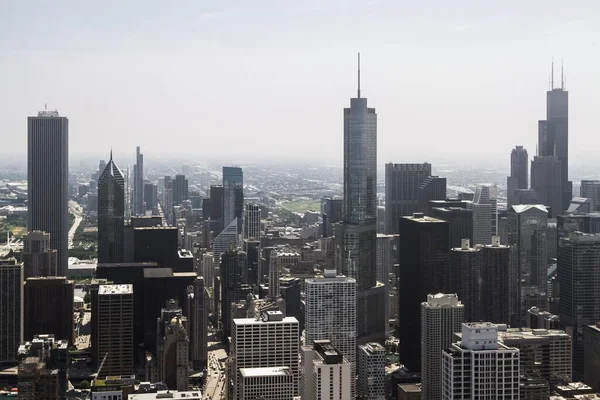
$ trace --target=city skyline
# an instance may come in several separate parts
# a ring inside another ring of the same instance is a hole
[[[0,32],[7,40],[0,43],[6,62],[0,63],[0,73],[11,78],[0,111],[6,127],[0,139],[10,139],[14,149],[21,149],[23,125],[15,116],[29,114],[46,104],[71,117],[73,153],[91,152],[87,141],[95,136],[101,149],[120,142],[129,149],[139,143],[141,137],[169,134],[171,141],[143,146],[148,153],[196,151],[194,146],[179,146],[182,141],[207,144],[214,156],[216,137],[241,138],[251,134],[258,141],[280,136],[259,154],[281,158],[342,160],[335,148],[341,146],[341,125],[334,111],[347,98],[347,88],[354,80],[354,54],[363,52],[364,94],[377,104],[380,115],[379,156],[380,161],[411,162],[464,158],[503,161],[507,152],[517,143],[535,154],[536,119],[544,118],[543,93],[549,86],[550,63],[564,58],[567,88],[573,91],[570,150],[581,160],[594,158],[587,141],[600,126],[593,109],[595,72],[593,55],[597,6],[589,4],[588,10],[574,10],[533,2],[523,6],[510,1],[501,8],[459,5],[452,11],[444,4],[424,10],[421,5],[402,7],[386,0],[345,5],[335,3],[268,6],[260,1],[252,10],[241,4],[208,10],[206,5],[189,5],[164,13],[163,7],[124,7],[119,17],[102,12],[93,16],[98,21],[72,34],[91,14],[77,5],[33,8],[12,2],[2,4],[6,22]],[[284,154],[288,142],[300,139],[322,143],[307,153]],[[217,149],[218,155],[244,156],[246,146],[241,139],[226,150]],[[338,15],[341,35],[322,24],[324,18]],[[485,137],[506,139],[498,146],[486,147],[480,139],[485,125]],[[128,35],[120,23],[134,14],[137,18]],[[288,58],[277,57],[284,41],[288,40]],[[155,37],[154,27],[159,19],[164,26],[160,39]],[[201,127],[191,129],[200,109],[204,121]],[[471,143],[468,147],[456,145],[456,133]],[[219,35],[222,29],[242,23],[227,35]],[[531,28],[531,19],[552,30]],[[436,146],[426,146],[425,135],[435,138]],[[66,19],[81,21],[73,26],[60,23]],[[272,23],[266,28],[256,26],[266,18]],[[311,23],[317,24],[316,33],[306,32]],[[318,46],[312,40],[319,33],[323,35]],[[282,26],[284,19],[293,18],[294,23]],[[360,20],[362,29],[353,29]],[[57,18],[42,18],[46,13]],[[254,37],[254,45],[245,42]],[[415,34],[403,35],[405,29]]]

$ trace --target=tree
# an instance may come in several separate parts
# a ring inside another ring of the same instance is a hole
[[[88,293],[86,293],[83,300],[84,300],[84,303],[90,303],[91,301],[91,295],[88,291]]]

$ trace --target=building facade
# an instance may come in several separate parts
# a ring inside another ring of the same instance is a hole
[[[110,160],[101,174],[98,180],[98,263],[117,263],[124,262],[124,239],[125,195],[125,187],[123,175],[113,160],[111,151]]]
[[[23,339],[24,309],[23,282],[23,264],[19,263],[13,258],[0,260],[0,364],[13,363],[17,361],[17,351]]]
[[[48,276],[58,276],[58,266],[57,251],[50,247],[50,234],[42,231],[32,231],[23,236],[23,241],[24,247],[22,257],[24,268],[25,280],[29,277]]]
[[[357,395],[364,400],[386,400],[386,381],[385,377],[386,355],[386,350],[382,345],[376,342],[372,342],[358,346],[358,355],[357,359],[358,371]]]
[[[233,220],[237,218],[237,233],[242,234],[242,228],[244,201],[243,182],[243,170],[239,167],[223,167],[223,221],[223,226],[229,225]]]
[[[317,340],[310,346],[302,346],[300,355],[301,359],[300,393],[302,400],[342,400],[351,399],[351,388],[353,379],[351,364],[347,361],[339,350],[328,340]]]

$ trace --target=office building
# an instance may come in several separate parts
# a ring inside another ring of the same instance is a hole
[[[569,179],[568,134],[568,93],[565,89],[564,82],[564,76],[561,70],[561,88],[554,88],[554,72],[552,67],[551,88],[547,91],[546,104],[546,108],[547,112],[546,119],[538,121],[538,155],[542,157],[555,157],[559,164],[560,174],[560,185],[562,192],[562,196],[560,196],[560,204],[565,208],[572,196],[572,183]],[[564,208],[558,210],[554,209],[550,212],[554,216],[562,214]],[[534,188],[533,166],[532,164],[531,179],[531,186]],[[541,202],[546,205],[548,204],[540,197]]]
[[[483,320],[498,324],[506,324],[517,325],[516,322],[519,321],[519,310],[520,288],[518,272],[518,268],[515,263],[517,247],[513,248],[509,246],[501,244],[498,236],[492,237],[492,244],[480,247],[481,261],[481,266],[480,275],[482,279],[481,298],[481,304],[480,308],[482,321]]]
[[[438,176],[429,176],[424,179],[419,188],[418,201],[418,212],[422,212],[428,215],[427,212],[429,208],[429,202],[436,200],[446,200],[446,179]]]
[[[357,395],[364,400],[386,400],[386,385],[385,380],[386,352],[385,348],[380,344],[376,342],[371,342],[358,346],[358,355],[357,359],[358,371]]]
[[[181,205],[183,201],[189,199],[188,185],[188,181],[185,177],[185,175],[178,174],[173,181],[173,206]]]
[[[193,269],[193,258],[189,257],[188,253],[179,250],[179,232],[178,228],[170,226],[155,226],[153,227],[144,227],[134,228],[134,262],[138,263],[155,262],[161,267],[167,267],[171,268],[176,272],[191,272]]]
[[[470,243],[474,243],[473,238],[473,210],[459,207],[433,207],[427,215],[439,219],[449,222],[449,244],[450,248],[460,247],[463,239],[469,239]]]
[[[243,211],[244,205],[243,178],[243,170],[239,167],[223,167],[223,226],[228,226],[233,220],[237,218],[237,233],[242,234]]]
[[[386,234],[396,234],[399,232],[398,221],[400,217],[413,215],[413,213],[423,211],[419,209],[419,195],[421,186],[427,177],[431,176],[432,167],[430,163],[416,164],[399,164],[387,163],[385,166],[385,194]],[[435,198],[430,200],[443,200]]]
[[[260,241],[252,239],[244,239],[243,246],[243,250],[246,254],[246,264],[245,269],[243,274],[244,282],[250,285],[257,285],[261,280],[262,273],[261,268],[261,252]]]
[[[23,236],[23,243],[24,247],[22,256],[22,260],[24,265],[24,278],[39,276],[58,276],[58,266],[57,251],[50,247],[50,234],[42,231],[31,231]]]
[[[211,229],[216,237],[223,229],[225,225],[224,224],[223,205],[224,207],[224,187],[221,185],[214,185],[210,187],[210,204],[209,213],[203,210],[205,218],[209,217],[211,222]]]
[[[188,305],[191,317],[189,322],[191,327],[191,353],[192,367],[197,371],[204,369],[207,365],[208,353],[208,318],[210,306],[210,299],[208,291],[205,285],[206,280],[201,275],[195,279],[191,292],[188,288],[188,300],[191,304]]]
[[[356,360],[357,332],[356,313],[357,293],[356,280],[348,277],[336,275],[335,270],[325,270],[323,276],[305,280],[305,344],[309,346],[318,340],[329,340],[352,366],[351,375],[356,376]],[[355,388],[353,383],[351,393],[355,394]]]
[[[102,376],[124,376],[133,375],[133,284],[108,285],[99,285],[96,299],[92,303],[92,314],[97,314],[97,343],[92,343],[92,348],[99,363],[103,361]]]
[[[475,322],[462,324],[462,337],[461,341],[454,343],[442,352],[442,400],[499,398],[506,399],[519,399],[520,376],[519,361],[519,349],[498,343],[498,330],[496,325],[486,322]]]
[[[572,337],[573,357],[573,371],[572,376],[574,380],[582,380],[584,375],[584,345],[583,336],[584,327],[600,321],[600,305],[597,300],[600,296],[600,239],[600,235],[575,232],[566,237],[561,238],[559,243],[557,273],[560,290],[560,320]]]
[[[342,222],[343,218],[343,198],[332,198],[328,197],[322,199],[322,205],[323,235],[324,237],[328,237],[333,236],[333,225],[337,223]]]
[[[454,333],[459,332],[464,321],[464,306],[456,294],[439,294],[428,294],[426,302],[421,303],[421,370],[422,394],[424,399],[438,400],[442,398],[442,351],[452,345]]]
[[[563,212],[567,207],[571,199],[571,195],[568,199],[562,199],[563,191],[561,177],[561,161],[556,156],[545,156],[547,157],[535,156],[531,163],[531,188],[534,189],[541,204],[549,208],[549,213],[551,218],[555,218]]]
[[[300,355],[301,359],[300,394],[303,400],[342,400],[351,399],[351,387],[354,380],[351,365],[339,350],[328,340],[316,340],[311,346],[302,346]]]
[[[50,248],[57,250],[58,268],[58,274],[66,277],[68,266],[68,241],[69,219],[68,207],[69,195],[68,191],[69,157],[68,118],[60,117],[57,111],[40,111],[37,117],[28,117],[28,185],[27,189],[28,197],[28,231],[44,231],[50,234]]]
[[[113,160],[111,150],[110,160],[101,174],[98,180],[98,263],[117,263],[124,262],[124,227],[125,205],[125,188],[123,176],[121,172]]]
[[[410,371],[421,371],[421,351],[420,340],[421,336],[420,313],[421,302],[431,293],[446,292],[445,288],[448,284],[449,245],[449,226],[447,222],[420,214],[416,214],[411,217],[401,217],[399,225],[400,231],[400,238],[398,256],[399,260],[398,293],[398,331],[400,342],[399,351],[403,363]]]
[[[571,338],[565,331],[561,330],[534,329],[524,328],[510,328],[506,329],[500,325],[498,335],[498,341],[509,347],[519,348],[520,366],[521,375],[539,377],[543,379],[551,385],[560,384],[571,382]]]
[[[281,367],[245,368],[240,368],[240,400],[254,400],[258,399],[265,400],[293,400],[294,396],[294,375],[288,367],[283,366]]]
[[[31,277],[25,281],[23,294],[24,296],[24,340],[32,340],[35,335],[40,334],[51,334],[58,338],[62,338],[74,344],[73,315],[74,288],[73,281],[68,280],[64,277]]]
[[[269,289],[268,293],[269,297],[273,300],[277,299],[280,295],[279,284],[279,274],[280,266],[282,263],[281,259],[286,257],[285,253],[279,253],[275,250],[271,250],[271,254],[269,260]]]
[[[157,320],[157,347],[156,351],[158,368],[158,381],[165,383],[169,389],[175,389],[179,391],[186,391],[189,387],[188,381],[189,371],[189,349],[190,343],[188,333],[186,327],[188,323],[187,318],[183,316],[183,312],[178,306],[176,301],[172,299],[167,302],[166,307],[161,310],[160,316]]]
[[[517,146],[511,151],[510,176],[515,177],[517,181],[516,189],[528,189],[528,166],[529,160],[527,150],[522,146]]]
[[[260,241],[261,235],[261,212],[259,204],[247,203],[246,202],[244,212],[244,239],[252,238],[256,240]]]
[[[225,252],[221,256],[220,270],[221,280],[221,325],[223,329],[223,333],[224,337],[228,337],[231,332],[231,304],[246,299],[247,292],[242,289],[242,270],[245,264],[245,253],[236,251],[232,246]]]
[[[157,185],[149,182],[145,182],[144,185],[144,200],[146,204],[146,210],[150,211],[158,207],[158,194]]]
[[[133,187],[132,216],[145,215],[145,208],[143,207],[144,199],[144,174],[143,155],[140,150],[140,146],[136,146],[136,163],[133,167]],[[163,204],[163,208],[170,211],[170,207],[164,207],[165,204]],[[165,187],[167,186],[167,182],[165,179]]]
[[[19,263],[13,258],[0,259],[0,365],[14,363],[17,359],[17,349],[23,340],[24,308],[23,283],[23,265]]]
[[[385,317],[386,337],[389,337],[389,322],[391,313],[389,301],[390,287],[389,278],[390,280],[390,274],[392,270],[392,251],[394,236],[377,233],[377,256],[376,260],[377,282],[381,282],[384,286],[385,295]]]
[[[580,196],[586,198],[591,199],[593,206],[592,212],[600,211],[600,180],[582,180],[580,188]]]
[[[592,325],[584,326],[583,330],[584,334],[584,375],[583,382],[591,387],[596,392],[600,392],[600,324],[598,323]]]
[[[496,234],[497,224],[497,186],[482,185],[477,188],[472,202],[467,203],[467,209],[472,210],[473,214],[473,244],[491,244],[491,237]]]
[[[18,357],[19,361],[18,372],[18,399],[38,400],[36,399],[53,400],[65,399],[68,386],[67,372],[69,365],[69,342],[65,340],[58,340],[52,335],[35,335],[30,341],[24,342],[18,347]]]
[[[301,331],[303,331],[305,325],[304,304],[301,291],[304,281],[299,278],[291,277],[280,278],[280,290],[281,296],[285,302],[286,316],[291,316],[296,318],[299,322]]]
[[[564,213],[567,215],[570,214],[586,214],[595,212],[594,209],[595,208],[592,199],[583,197],[573,197],[568,204]]]
[[[294,317],[284,317],[280,311],[265,311],[257,318],[251,318],[233,319],[230,352],[231,363],[228,369],[227,385],[230,399],[239,399],[239,384],[241,376],[240,369],[245,368],[278,367],[288,367],[294,378],[294,393],[297,393],[299,372],[298,354],[299,350],[299,323]]]
[[[238,246],[238,239],[239,237],[237,229],[237,219],[233,219],[215,238],[213,244],[213,252],[214,262],[218,265],[221,261],[221,255],[231,246],[236,250]]]
[[[488,278],[482,276],[481,272],[482,266],[482,257],[480,247],[471,248],[468,239],[463,239],[461,247],[450,249],[449,291],[457,294],[464,304],[464,317],[466,321],[478,321],[482,320],[482,315],[483,279]]]
[[[421,384],[417,383],[416,384],[410,383],[403,384],[398,384],[397,388],[398,394],[398,400],[422,400],[422,391]]]

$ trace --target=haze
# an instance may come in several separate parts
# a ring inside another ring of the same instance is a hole
[[[70,154],[90,154],[105,158],[111,145],[117,154],[133,155],[138,144],[146,155],[179,155],[222,160],[233,164],[239,159],[340,162],[343,155],[342,110],[356,94],[356,52],[362,54],[362,94],[378,112],[378,162],[496,162],[508,165],[510,149],[517,144],[524,145],[533,157],[537,140],[537,120],[545,118],[545,92],[548,88],[551,60],[555,59],[556,85],[560,83],[560,63],[563,58],[570,97],[570,149],[572,165],[594,161],[600,143],[597,94],[600,84],[599,74],[600,2],[590,0],[573,3],[549,0],[492,2],[472,1],[216,1],[31,1],[5,0],[0,3],[0,152],[26,155],[26,117],[44,108],[44,104],[70,118]]]

